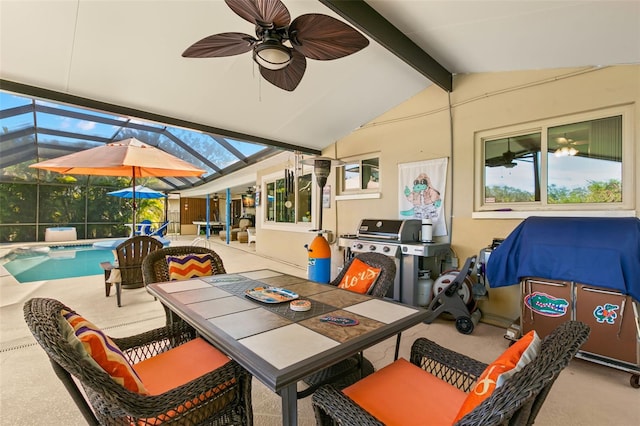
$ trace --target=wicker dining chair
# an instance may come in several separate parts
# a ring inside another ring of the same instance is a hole
[[[211,266],[212,270],[212,274],[225,274],[226,272],[221,258],[215,251],[204,247],[192,246],[177,246],[162,248],[149,254],[142,263],[142,272],[144,284],[148,285],[153,283],[170,281],[169,269],[166,256],[179,256],[193,254],[210,254],[212,258]],[[182,320],[164,305],[163,305],[165,311],[167,324]]]
[[[380,269],[380,274],[371,288],[368,293],[373,296],[382,298],[387,296],[394,283],[396,272],[396,266],[393,258],[379,253],[360,253],[355,256],[346,262],[344,266],[335,279],[331,281],[330,285],[338,286],[354,260],[357,259],[373,267]]]
[[[298,394],[300,398],[310,395],[321,385],[330,383],[337,388],[341,389],[354,383],[364,377],[374,372],[373,364],[360,353],[302,379],[309,387]],[[343,268],[330,285],[338,286],[354,260],[358,259],[370,266],[380,269],[380,274],[368,292],[370,295],[381,298],[387,296],[389,290],[393,288],[396,272],[396,266],[394,261],[391,257],[378,253],[359,253],[344,264]]]
[[[590,329],[585,323],[569,321],[561,324],[542,341],[538,355],[521,370],[512,375],[488,397],[454,424],[458,426],[529,425],[533,423],[553,384],[560,373],[568,364],[588,337]],[[471,392],[487,364],[445,348],[425,338],[418,338],[412,346],[410,364],[421,368],[428,373],[433,380],[441,379],[457,392]],[[317,424],[322,426],[335,425],[383,426],[384,423],[365,410],[343,392],[330,385],[324,385],[311,396]],[[435,410],[452,410],[444,408],[447,404],[446,395],[428,395],[411,388],[421,402],[417,408],[413,402],[410,407],[384,400],[379,403],[392,408],[384,414],[388,417],[398,415],[422,415],[422,421],[414,417],[416,424],[428,424],[434,422]],[[383,369],[366,378],[361,383],[370,389],[372,379],[378,379],[379,391],[387,395],[406,393],[407,382],[396,378],[395,385],[384,386],[393,379],[392,375],[383,376]],[[453,421],[458,408],[454,406],[449,425]],[[426,386],[427,392],[434,392],[433,388]],[[393,423],[392,419],[386,418],[386,423]]]
[[[117,303],[119,308],[121,305],[121,289],[131,289],[143,287],[144,284],[141,266],[144,259],[148,254],[163,247],[163,244],[157,239],[150,236],[143,235],[129,238],[117,246],[115,250],[118,263],[117,267],[109,262],[104,262],[99,265],[105,270],[105,293],[107,297],[110,295],[110,290],[112,283],[109,279],[111,273],[117,268],[120,274],[121,280],[115,282]]]
[[[108,357],[109,368],[105,369],[99,365],[105,360],[97,358],[100,351],[90,352],[79,340],[87,330],[86,321],[79,323],[83,326],[74,330],[62,310],[68,311],[77,318],[77,314],[56,299],[35,298],[26,302],[23,308],[25,320],[32,334],[48,356],[54,370],[89,425],[152,425],[161,424],[198,425],[252,425],[251,376],[245,369],[201,339],[184,323],[178,323],[125,338],[110,338],[120,351],[116,352],[101,330],[93,334],[107,341],[109,350],[132,368],[145,386],[146,393],[130,390],[110,375],[120,370],[110,368],[115,362],[113,356]],[[157,371],[173,371],[170,375],[157,374]],[[201,361],[194,367],[193,357]],[[93,349],[95,340],[88,346]]]

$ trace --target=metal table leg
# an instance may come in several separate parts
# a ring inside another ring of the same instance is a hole
[[[399,352],[401,337],[401,333],[399,333],[397,334],[396,347],[395,345],[394,361],[398,360]]]
[[[297,387],[296,383],[293,383],[280,390],[279,394],[280,394],[282,402],[282,422],[283,426],[297,426]]]

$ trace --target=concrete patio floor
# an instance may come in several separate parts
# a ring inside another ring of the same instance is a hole
[[[85,423],[75,405],[53,372],[44,351],[39,347],[28,330],[22,315],[22,306],[30,297],[48,297],[57,299],[74,309],[114,336],[127,336],[164,325],[164,312],[160,304],[143,289],[123,290],[123,307],[117,308],[114,294],[107,298],[104,294],[104,281],[101,275],[43,282],[20,284],[0,266],[0,425],[81,425]],[[640,424],[640,390],[629,387],[629,374],[615,369],[575,359],[560,376],[537,418],[537,425],[596,426],[608,425],[633,426]],[[508,347],[508,343],[503,337],[504,329],[480,323],[471,335],[459,335],[451,321],[438,320],[432,324],[421,324],[403,333],[400,355],[408,359],[409,347],[415,338],[424,336],[445,346],[489,363]],[[306,272],[303,268],[255,255],[253,247],[233,242],[228,246],[214,237],[210,242],[222,258],[228,272],[239,272],[253,269],[270,268],[305,278]],[[281,425],[280,398],[254,378],[253,395],[254,422],[258,426]],[[395,339],[390,339],[365,351],[365,355],[378,368],[392,362]],[[309,397],[299,401],[299,425],[315,425]],[[196,236],[183,236],[173,240],[171,245],[190,244]]]

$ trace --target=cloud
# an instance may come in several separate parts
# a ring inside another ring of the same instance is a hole
[[[69,118],[58,118],[60,121],[60,125],[58,126],[62,129],[67,129],[71,127],[71,119]]]
[[[95,122],[85,121],[80,121],[76,126],[81,129],[86,131],[91,130],[95,128],[96,124]]]

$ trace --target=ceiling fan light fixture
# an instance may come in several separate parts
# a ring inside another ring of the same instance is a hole
[[[564,146],[562,147],[557,149],[554,153],[555,156],[558,157],[574,156],[578,154],[579,151],[573,147],[570,147]]]
[[[289,48],[274,40],[266,40],[254,48],[254,61],[263,67],[272,70],[279,70],[285,68],[292,60],[292,54]]]

